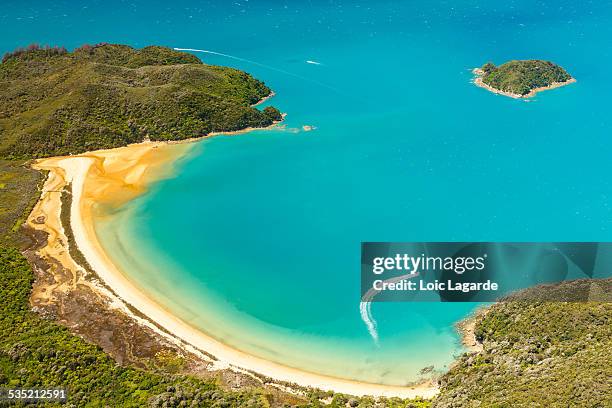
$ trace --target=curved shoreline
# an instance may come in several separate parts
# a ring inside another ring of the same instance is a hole
[[[94,205],[110,195],[117,196],[122,200],[128,200],[144,191],[148,183],[168,173],[168,163],[189,151],[190,147],[185,144],[181,146],[160,142],[147,142],[120,148],[93,152],[75,156],[50,158],[37,161],[35,168],[50,170],[50,176],[60,176],[68,183],[72,183],[71,226],[77,246],[99,278],[123,301],[136,309],[155,324],[178,339],[205,353],[209,353],[219,360],[214,364],[219,368],[230,368],[250,371],[270,377],[278,381],[294,383],[300,386],[311,387],[354,395],[365,395],[410,398],[421,397],[430,398],[438,392],[437,387],[430,383],[409,387],[374,384],[337,378],[311,373],[288,367],[253,356],[232,348],[210,337],[179,319],[150,298],[124,276],[104,251],[95,232],[92,213]]]
[[[571,78],[567,81],[563,82],[555,82],[548,86],[544,87],[540,87],[533,89],[528,93],[524,95],[514,93],[501,90],[494,88],[487,84],[483,82],[483,77],[484,73],[480,68],[476,68],[471,71],[476,77],[473,82],[477,86],[485,89],[493,93],[498,94],[516,99],[527,99],[535,96],[539,92],[543,91],[557,88],[571,84],[576,82],[576,78]]]

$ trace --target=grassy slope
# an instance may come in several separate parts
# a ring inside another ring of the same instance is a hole
[[[179,140],[203,135],[213,131],[228,131],[269,125],[281,116],[277,110],[261,111],[249,106],[272,92],[263,83],[240,71],[229,68],[206,65],[192,55],[161,47],[149,47],[139,50],[120,45],[101,45],[78,49],[71,53],[52,53],[47,50],[33,50],[9,57],[0,66],[0,157],[26,159],[38,157],[78,153],[91,150],[121,146],[148,138],[152,140]]]
[[[604,302],[567,303],[515,300],[494,305],[476,327],[476,336],[484,345],[483,353],[469,353],[462,356],[458,362],[441,380],[442,390],[434,405],[439,408],[447,407],[612,407],[612,304]],[[608,296],[612,291],[612,280],[600,282],[600,289],[593,292]],[[560,285],[568,291],[582,290],[580,281]],[[560,284],[543,290],[558,290]]]
[[[555,82],[564,82],[572,78],[564,69],[559,66],[547,61],[535,60],[515,60],[503,64],[497,67],[489,63],[482,67],[485,72],[483,79],[484,83],[496,89],[521,95],[525,95],[535,88],[548,86]]]
[[[38,187],[42,182],[43,174],[28,168],[25,163],[12,161],[0,160],[0,244],[4,243],[13,245],[18,247],[22,247],[28,243],[24,236],[18,233],[28,214],[38,198]]]

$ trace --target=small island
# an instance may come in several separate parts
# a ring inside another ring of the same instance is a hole
[[[514,98],[529,98],[534,96],[538,92],[563,86],[577,81],[561,67],[549,61],[537,60],[513,60],[496,67],[491,61],[481,67],[473,70],[474,74],[477,76],[473,82],[477,85],[495,93]]]

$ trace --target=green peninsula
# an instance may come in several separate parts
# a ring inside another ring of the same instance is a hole
[[[257,109],[251,106],[272,93],[264,83],[239,70],[205,64],[193,55],[158,46],[150,46],[139,50],[128,46],[104,43],[93,46],[85,45],[69,53],[65,48],[32,46],[5,54],[0,69],[0,159],[23,159],[71,154],[100,149],[117,147],[146,140],[181,140],[205,135],[211,132],[234,131],[252,127],[265,127],[282,118],[277,108]]]
[[[532,97],[538,92],[544,90],[551,89],[575,82],[575,79],[560,66],[548,61],[536,60],[513,60],[496,67],[491,61],[487,63],[480,68],[475,69],[474,72],[477,76],[475,84],[493,92],[516,98],[521,98]]]

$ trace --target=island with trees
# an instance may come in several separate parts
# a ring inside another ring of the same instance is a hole
[[[529,98],[541,91],[555,88],[572,83],[576,81],[567,71],[558,65],[548,61],[538,60],[513,60],[497,66],[490,62],[486,63],[480,68],[472,70],[476,76],[474,83],[478,86],[482,87],[492,92],[515,98]]]

